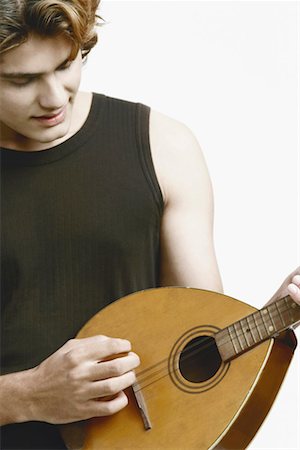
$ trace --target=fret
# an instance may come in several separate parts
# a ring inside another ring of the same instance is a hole
[[[270,305],[270,307],[274,305],[274,307],[276,310],[276,316],[281,323],[280,325],[279,323],[277,329],[282,330],[296,323],[300,320],[300,306],[295,303],[289,296],[287,296]]]
[[[285,322],[282,315],[280,311],[280,309],[278,303],[280,302],[275,302],[274,304],[278,313],[278,317],[279,317],[283,327],[285,327]]]
[[[278,308],[280,312],[281,318],[282,318],[284,323],[284,327],[286,327],[290,325],[290,321],[289,306],[288,308],[285,301],[285,297],[277,302]]]
[[[252,315],[246,317],[249,327],[254,343],[256,343],[260,342],[261,338],[255,321],[254,314],[250,314]]]
[[[296,323],[300,321],[300,305],[294,302],[291,298],[291,297],[288,296],[284,299],[286,299],[286,303],[290,306],[289,312],[290,310],[292,321],[290,324],[291,325]]]
[[[247,345],[247,347],[249,347],[255,343],[255,342],[252,335],[251,328],[247,319],[248,319],[247,317],[245,318],[240,320],[240,323],[242,328],[243,334],[245,338]]]
[[[269,329],[271,325],[273,327],[273,330],[269,330],[271,331],[275,331],[277,329],[271,313],[271,304],[269,307],[265,308],[265,312],[266,310],[269,317],[271,324],[269,327]]]
[[[275,326],[275,324],[270,313],[269,307],[267,307],[261,310],[261,311],[263,315],[264,321],[265,326],[266,324],[266,328],[268,335],[268,336],[272,336],[276,331],[277,330]]]
[[[239,347],[236,345],[240,343],[238,342],[235,329],[233,325],[231,325],[228,329],[231,341],[232,341],[233,346],[236,353],[237,354],[241,351],[237,348]],[[234,336],[235,334],[235,338]]]
[[[254,321],[256,326],[256,328],[258,332],[260,339],[261,341],[263,338],[263,337],[261,333],[260,327],[259,327],[256,319],[257,317],[257,313],[254,313],[253,316]]]
[[[266,309],[263,309],[259,311],[265,331],[265,335],[264,338],[269,337],[274,331],[273,325],[268,316],[268,313]],[[268,321],[269,319],[269,323],[268,325]]]
[[[289,323],[293,323],[294,320],[291,307],[291,304],[289,304],[287,296],[286,298],[285,296],[284,300],[289,316]]]
[[[263,319],[263,322],[266,328],[266,331],[269,332],[269,326],[272,326],[273,328],[273,325],[269,315],[268,312],[267,308],[264,308],[260,310],[261,315]]]
[[[253,339],[255,343],[260,342],[260,336],[254,319],[254,315],[252,313],[247,319],[250,326],[251,331],[253,338]]]
[[[282,319],[278,311],[277,305],[274,303],[268,307],[268,311],[274,326],[275,331],[278,331],[282,329],[283,324]]]
[[[257,312],[253,314],[253,317],[256,327],[257,330],[261,341],[262,339],[263,341],[263,336],[261,332],[261,329],[257,322],[257,318],[258,314]]]
[[[248,347],[247,342],[244,336],[240,321],[236,322],[233,325],[235,329],[238,341],[240,345],[242,351],[243,351]]]

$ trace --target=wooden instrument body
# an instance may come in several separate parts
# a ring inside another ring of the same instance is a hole
[[[99,334],[130,339],[133,349],[141,357],[141,366],[137,369],[138,374],[162,361],[166,363],[157,366],[157,370],[149,371],[149,379],[143,382],[143,394],[147,407],[152,426],[151,430],[145,430],[141,416],[131,389],[127,393],[129,397],[129,405],[120,412],[110,417],[92,419],[86,422],[84,446],[84,450],[119,449],[197,449],[202,450],[213,449],[243,449],[249,444],[271,407],[291,360],[296,343],[296,339],[292,331],[286,332],[277,338],[266,341],[235,359],[226,363],[222,362],[217,372],[210,379],[197,383],[188,381],[179,371],[175,353],[182,350],[187,342],[198,336],[208,336],[255,311],[253,307],[224,295],[202,290],[186,288],[158,288],[144,291],[130,295],[110,305],[93,317],[83,328],[77,337],[81,338]]]

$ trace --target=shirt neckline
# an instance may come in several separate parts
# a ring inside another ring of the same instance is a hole
[[[37,165],[50,163],[61,159],[77,150],[89,137],[99,122],[99,117],[103,109],[106,97],[105,95],[92,92],[92,99],[89,113],[82,127],[73,135],[65,141],[55,146],[39,151],[21,151],[0,147],[1,153],[1,163],[6,163],[20,165]]]

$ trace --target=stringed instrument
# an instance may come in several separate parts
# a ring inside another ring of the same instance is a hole
[[[140,356],[141,364],[136,372],[137,382],[126,391],[129,398],[128,406],[113,416],[91,419],[83,423],[65,425],[62,433],[68,448],[89,450],[114,449],[170,449],[174,450],[193,449],[203,450],[214,449],[245,449],[265,418],[278,392],[296,347],[296,337],[289,327],[300,320],[300,306],[287,296],[259,310],[231,297],[209,291],[189,288],[172,287],[146,290],[129,295],[109,305],[93,317],[82,329],[77,337],[84,338],[99,334],[129,339],[135,352]]]

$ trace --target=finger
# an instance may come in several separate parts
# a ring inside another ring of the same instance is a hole
[[[90,350],[95,352],[93,353],[98,360],[101,360],[109,357],[115,355],[122,353],[128,353],[131,349],[131,343],[127,340],[118,338],[114,338],[103,336],[95,336],[95,341],[93,342],[93,346]]]
[[[90,371],[89,379],[93,381],[97,381],[119,376],[138,367],[140,363],[139,357],[135,353],[131,352],[127,356],[119,357],[112,360],[100,362],[98,363],[94,363]]]
[[[288,291],[291,297],[296,303],[300,304],[300,289],[296,284],[292,283],[288,285]]]
[[[68,351],[75,354],[75,358],[82,361],[93,360],[97,362],[117,354],[124,353],[128,353],[131,349],[131,343],[127,340],[124,339],[107,337],[107,336],[98,335],[96,336],[80,339],[74,339],[69,346]]]
[[[296,275],[292,278],[292,283],[296,285],[296,286],[300,288],[300,275],[298,274]]]
[[[102,398],[109,396],[113,396],[117,394],[130,386],[135,382],[136,378],[135,374],[132,370],[118,377],[111,378],[90,383],[89,388],[87,392],[90,399]]]
[[[122,409],[128,405],[128,399],[124,392],[119,392],[114,398],[107,401],[103,400],[93,400],[91,410],[90,417],[96,417],[107,416],[112,415],[118,412]]]

